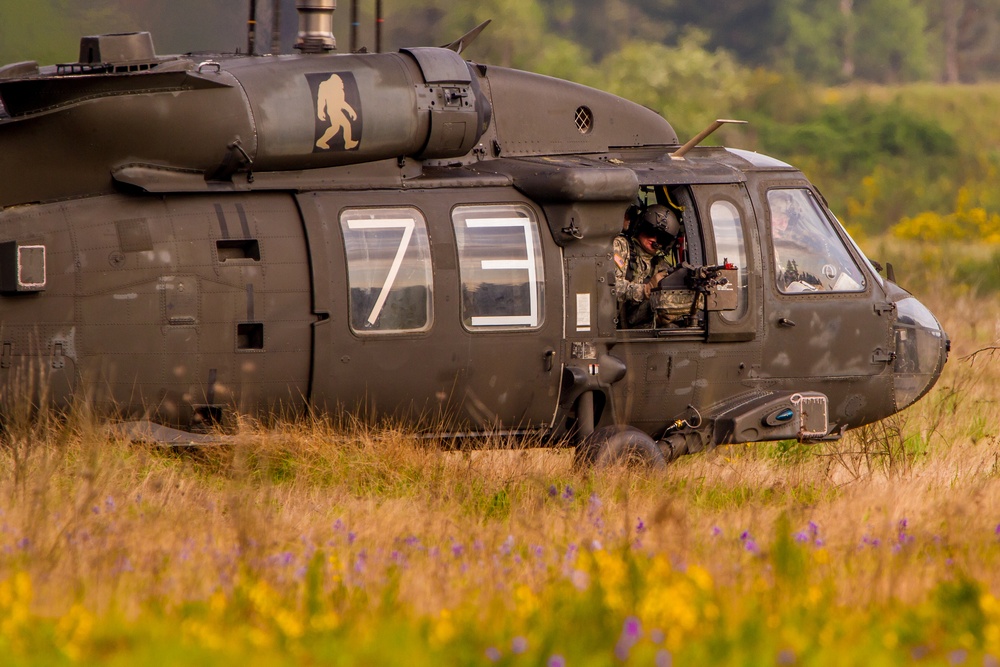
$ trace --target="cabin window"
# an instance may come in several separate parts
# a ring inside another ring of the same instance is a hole
[[[544,291],[542,252],[536,217],[529,207],[518,204],[505,205],[473,205],[456,207],[452,214],[457,246],[462,294],[462,316],[465,327],[471,330],[518,328],[537,328],[542,324]]]
[[[818,292],[859,292],[865,289],[865,277],[817,200],[808,189],[773,189],[767,193],[777,287],[782,293],[797,294]]]
[[[341,226],[344,240],[348,275],[351,329],[358,334],[427,331],[432,324],[432,266],[428,235],[423,215],[415,208],[348,209],[341,214]]]
[[[728,321],[738,321],[745,315],[749,298],[749,278],[747,268],[747,255],[744,240],[742,223],[739,211],[730,201],[718,200],[711,205],[710,213],[716,248],[716,264],[722,265],[728,262],[737,267],[737,309],[732,311],[721,311],[721,317]]]

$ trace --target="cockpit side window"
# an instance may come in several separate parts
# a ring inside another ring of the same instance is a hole
[[[866,285],[865,277],[818,202],[809,190],[802,188],[771,189],[767,193],[776,283],[779,291],[788,294],[823,292],[863,292]]]

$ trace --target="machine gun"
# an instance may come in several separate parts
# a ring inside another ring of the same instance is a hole
[[[738,269],[730,262],[724,260],[724,264],[695,266],[687,262],[664,278],[651,293],[650,302],[656,314],[656,328],[673,328],[697,325],[698,310],[703,306],[708,311],[734,310],[738,307],[736,285],[738,278]]]

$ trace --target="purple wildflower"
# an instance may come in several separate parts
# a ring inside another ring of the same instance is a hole
[[[960,665],[965,663],[967,659],[968,655],[967,651],[963,649],[952,650],[948,655],[949,664],[956,665]]]
[[[574,496],[574,491],[568,484],[564,490],[562,494],[562,498],[567,501],[573,500]]]
[[[460,544],[452,544],[451,550],[454,557],[459,558],[463,555],[464,551],[464,547]]]
[[[525,652],[528,647],[528,643],[526,638],[522,636],[516,636],[512,641],[511,645],[511,649],[514,654],[521,654]]]
[[[667,649],[660,649],[657,653],[654,660],[655,667],[672,667],[673,662],[672,659],[672,655]]]
[[[862,545],[869,546],[873,548],[877,548],[880,544],[880,540],[877,538],[873,538],[867,535],[862,538]]]
[[[803,544],[809,541],[809,535],[804,531],[800,531],[793,534],[793,539],[798,543]]]
[[[721,528],[717,526],[713,526],[711,530],[711,534],[714,538],[715,537],[721,536],[723,532]]]
[[[353,544],[356,539],[356,535],[357,534],[352,531],[348,532],[347,537],[348,545],[353,545]]]
[[[812,521],[808,521],[808,528],[809,532],[812,537],[817,537],[819,530],[819,525]]]
[[[644,532],[646,528],[646,526],[644,522],[640,516],[638,520],[636,528],[636,533],[640,534]]]
[[[743,543],[745,550],[751,553],[758,553],[758,546],[748,530],[746,530],[741,533],[740,538]]]
[[[624,622],[621,633],[615,647],[615,654],[618,659],[623,661],[627,659],[632,648],[639,640],[642,635],[641,621],[636,617],[630,615]]]
[[[548,667],[566,667],[566,662],[562,655],[555,654],[550,657],[548,663]]]
[[[631,616],[625,619],[622,631],[622,636],[627,637],[633,640],[637,640],[642,636],[641,623],[637,617]]]
[[[105,508],[108,512],[112,512],[116,509],[116,505],[112,496],[108,496],[105,501]]]
[[[505,556],[510,555],[513,549],[514,543],[514,539],[512,535],[508,535],[500,547],[500,553]]]
[[[557,487],[554,485],[550,485],[549,489],[548,490],[548,495],[553,498],[557,496],[559,492],[558,491]]]
[[[495,647],[488,647],[485,652],[486,657],[492,662],[496,662],[500,660],[501,656],[501,652]]]

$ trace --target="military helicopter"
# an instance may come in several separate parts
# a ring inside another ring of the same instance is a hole
[[[936,319],[917,299],[875,269],[801,172],[778,159],[740,149],[699,145],[719,121],[684,145],[662,115],[617,96],[547,76],[466,61],[460,54],[474,33],[447,47],[404,48],[394,53],[334,53],[333,0],[298,0],[299,34],[296,55],[156,55],[148,32],[83,37],[78,62],[45,67],[27,61],[0,67],[0,151],[7,165],[0,183],[0,376],[5,406],[22,397],[59,408],[83,399],[102,414],[151,427],[166,440],[191,437],[238,414],[340,410],[397,417],[449,439],[495,433],[575,446],[580,461],[600,463],[635,458],[654,464],[721,444],[788,439],[823,441],[912,405],[932,387],[946,362],[950,342]],[[629,210],[667,206],[682,226],[674,251],[679,269],[650,290],[655,322],[629,329],[619,316],[613,243]]]

